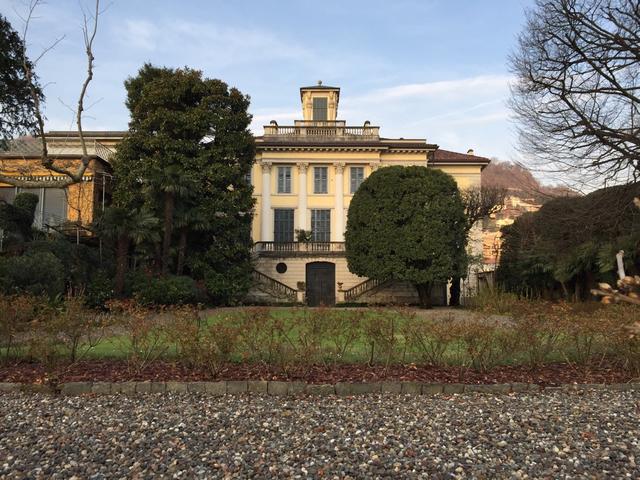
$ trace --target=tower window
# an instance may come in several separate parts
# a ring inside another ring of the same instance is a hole
[[[313,121],[328,121],[328,116],[327,97],[318,97],[313,99]]]

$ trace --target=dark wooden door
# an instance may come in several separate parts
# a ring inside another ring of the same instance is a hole
[[[335,264],[327,262],[313,262],[306,265],[306,298],[308,306],[321,306],[319,305],[331,306],[335,304]]]

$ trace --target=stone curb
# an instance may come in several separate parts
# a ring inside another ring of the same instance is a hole
[[[571,384],[549,387],[533,384],[520,383],[498,384],[435,384],[419,382],[383,382],[357,383],[339,382],[335,384],[309,384],[297,381],[290,382],[282,381],[249,381],[187,382],[169,381],[163,382],[70,382],[62,384],[55,388],[51,386],[39,384],[28,384],[0,382],[0,393],[15,392],[60,394],[70,396],[90,394],[96,395],[117,394],[133,395],[138,394],[177,393],[197,392],[213,395],[253,394],[282,396],[303,394],[325,396],[329,395],[350,396],[381,393],[392,394],[424,395],[428,396],[475,393],[484,394],[506,394],[513,393],[596,390],[601,391],[640,391],[640,383],[606,384]]]

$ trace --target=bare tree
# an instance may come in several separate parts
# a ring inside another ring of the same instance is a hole
[[[472,187],[461,191],[461,195],[464,206],[467,219],[467,233],[481,220],[502,210],[507,194],[506,188],[483,185],[479,187]]]
[[[511,69],[516,78],[512,88],[511,104],[518,126],[521,151],[535,160],[544,171],[569,173],[584,181],[596,181],[600,184],[610,181],[637,180],[640,176],[640,3],[636,0],[536,0],[534,8],[527,12],[527,25],[519,37],[517,50],[510,58]]]
[[[86,140],[83,132],[82,119],[85,108],[85,99],[89,85],[93,78],[94,60],[93,45],[98,29],[98,22],[100,14],[100,0],[95,0],[95,7],[89,15],[83,11],[83,30],[84,44],[87,62],[87,71],[79,94],[75,111],[75,120],[82,151],[79,165],[73,167],[68,164],[57,162],[55,156],[49,153],[45,130],[45,123],[41,105],[41,93],[35,81],[35,74],[33,70],[39,61],[62,41],[63,37],[56,39],[49,47],[45,48],[33,62],[29,62],[26,51],[28,33],[37,8],[42,4],[41,0],[31,0],[28,7],[27,16],[23,19],[25,24],[22,37],[23,43],[23,65],[25,76],[29,84],[32,99],[34,103],[34,114],[36,118],[36,128],[41,147],[40,158],[40,165],[53,173],[63,176],[62,180],[39,181],[19,178],[15,175],[9,175],[5,165],[0,163],[0,182],[24,188],[34,188],[49,187],[62,188],[82,181],[84,175],[91,162]]]
[[[504,206],[507,193],[507,189],[502,187],[488,186],[483,185],[478,187],[472,187],[467,189],[461,190],[461,195],[466,215],[467,222],[465,227],[467,236],[473,228],[478,222],[492,214],[498,213]],[[458,306],[460,303],[460,284],[461,278],[453,278],[451,282],[450,293],[450,306]]]

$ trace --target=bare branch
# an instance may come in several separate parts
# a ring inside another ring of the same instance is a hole
[[[77,129],[82,151],[80,158],[80,164],[77,168],[73,169],[57,165],[56,160],[49,152],[45,130],[45,125],[40,96],[34,81],[33,63],[29,62],[26,51],[27,37],[36,9],[41,4],[41,0],[31,0],[24,21],[25,25],[23,31],[23,50],[22,55],[25,74],[34,104],[34,114],[36,118],[37,132],[41,144],[40,165],[53,173],[66,177],[53,183],[22,179],[12,175],[5,175],[0,169],[0,181],[7,184],[25,188],[37,186],[44,187],[54,185],[59,188],[81,182],[92,158],[89,154],[82,126],[82,117],[85,109],[84,104],[88,88],[93,78],[94,59],[93,50],[93,44],[97,34],[100,12],[100,0],[95,0],[95,10],[89,19],[84,15],[83,35],[84,39],[85,52],[87,59],[87,72],[80,91],[75,112]],[[36,63],[45,55],[57,46],[64,37],[59,37],[36,58]]]

